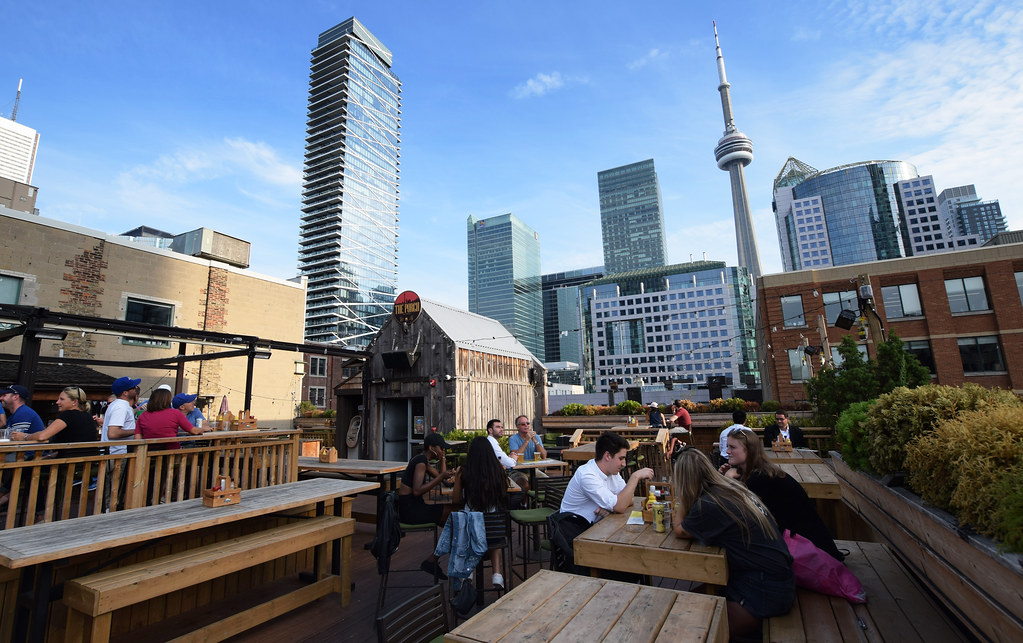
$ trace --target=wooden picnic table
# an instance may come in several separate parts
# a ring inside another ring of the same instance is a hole
[[[385,492],[398,490],[398,474],[404,471],[407,467],[407,463],[398,461],[351,459],[339,459],[335,462],[331,463],[320,462],[318,457],[299,457],[299,472],[328,473],[340,475],[345,478],[358,480],[365,479],[375,479],[378,485],[371,492],[377,495],[377,514],[371,515],[361,512],[357,512],[353,515],[358,520],[375,524],[377,515],[379,515]]]
[[[765,451],[768,459],[776,464],[812,464],[823,463],[823,459],[812,449],[795,449],[787,451],[776,452],[767,447]]]
[[[833,470],[826,464],[822,462],[818,463],[796,464],[777,462],[782,471],[791,476],[800,483],[810,498],[841,500],[841,487]]]
[[[457,643],[532,641],[628,641],[632,642],[694,640],[723,643],[729,639],[724,598],[544,570],[540,571],[485,609],[445,635],[444,642]]]
[[[563,468],[569,465],[567,462],[549,458],[527,461],[520,462],[513,467],[514,470],[528,470],[529,474],[529,481],[530,489],[536,490],[536,471],[541,468],[554,467]]]
[[[630,512],[611,514],[594,524],[574,540],[575,564],[590,567],[594,576],[602,569],[685,580],[723,586],[727,583],[727,563],[723,548],[703,545],[693,539],[678,538],[669,531],[657,533],[652,524],[626,525]]]
[[[54,565],[74,557],[97,554],[120,546],[137,545],[167,537],[183,535],[204,528],[227,524],[285,511],[314,506],[318,514],[324,514],[326,503],[333,502],[333,515],[342,515],[342,498],[376,487],[376,483],[341,480],[317,479],[243,490],[239,504],[213,508],[205,506],[199,498],[88,516],[0,531],[0,567],[10,570],[21,570],[21,592],[26,599],[19,601],[15,622],[15,633],[28,633],[31,640],[43,640]],[[344,589],[350,586],[350,566],[341,567],[341,542],[334,542],[332,572],[341,575]],[[31,629],[26,623],[31,616]]]
[[[561,456],[564,461],[569,462],[583,462],[595,458],[595,442],[587,442],[575,447],[568,448],[561,450]],[[629,451],[633,450],[637,448],[639,444],[639,440],[633,439],[629,439]]]

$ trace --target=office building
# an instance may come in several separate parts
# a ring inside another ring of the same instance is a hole
[[[859,339],[857,326],[845,331],[834,324],[843,308],[859,313],[856,287],[862,274],[867,277],[872,289],[874,307],[886,332],[896,332],[907,350],[932,371],[934,384],[957,386],[970,382],[986,387],[1023,391],[1023,243],[1019,235],[1000,245],[857,265],[788,272],[763,276],[758,299],[759,323],[767,333],[767,369],[777,401],[788,407],[806,401],[804,383],[821,369],[821,357],[835,356],[844,335],[852,335],[871,357],[876,350],[866,345],[878,338]]]
[[[904,248],[907,256],[917,256],[951,251],[955,249],[955,244],[938,209],[937,197],[932,176],[927,175],[905,180],[898,183],[896,189],[896,197],[899,209],[900,229]]]
[[[541,281],[544,326],[545,356],[546,362],[572,362],[578,365],[582,360],[581,313],[579,285],[604,276],[603,266],[541,275]]]
[[[543,310],[541,292],[540,245],[538,234],[514,215],[510,213],[480,220],[471,215],[467,219],[468,282],[469,308],[470,312],[497,320],[540,361],[544,362],[544,343]]]
[[[5,178],[16,182],[31,185],[39,139],[39,134],[33,129],[15,121],[0,116],[0,178]]]
[[[902,257],[904,252],[898,222],[899,207],[895,192],[896,184],[919,176],[913,164],[899,161],[872,161],[849,164],[821,171],[790,157],[775,180],[773,205],[778,231],[783,263],[785,271],[869,262]]]
[[[975,242],[970,245],[982,245],[999,233],[1007,230],[1007,225],[998,201],[982,201],[973,184],[944,189],[938,196],[939,210],[947,228],[957,237],[974,238]]]
[[[604,262],[606,273],[610,274],[645,268],[665,266],[666,251],[661,194],[653,159],[643,161],[598,172],[598,188],[600,204]]]
[[[396,294],[401,83],[391,70],[393,54],[354,17],[322,33],[312,54],[300,230],[299,270],[308,280],[304,334],[308,341],[343,344],[365,348],[391,312]]]
[[[723,382],[738,388],[755,388],[759,385],[749,276],[745,268],[727,267],[724,262],[699,261],[609,275],[582,285],[585,349],[583,370],[587,392],[607,392],[613,379],[621,386],[707,386],[711,377],[723,378]]]
[[[724,134],[715,147],[715,158],[720,169],[729,172],[732,195],[736,240],[739,266],[748,272],[751,282],[755,286],[756,280],[762,273],[744,174],[744,167],[753,161],[753,142],[735,126],[729,92],[730,85],[727,81],[724,64],[715,23],[714,32],[719,80],[719,90],[722,106],[725,128]]]

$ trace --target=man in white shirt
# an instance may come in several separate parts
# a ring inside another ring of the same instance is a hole
[[[732,430],[746,428],[744,424],[747,418],[746,411],[733,411],[732,417],[733,424],[725,428],[721,433],[719,437],[719,455],[718,466],[724,462],[722,461],[727,461],[727,437]]]
[[[517,463],[516,459],[504,453],[499,444],[498,439],[503,436],[503,423],[497,419],[491,419],[487,425],[487,438],[494,450],[496,456],[502,465],[507,469],[514,467]]]
[[[139,397],[141,379],[134,379],[127,377],[120,377],[112,383],[111,390],[116,399],[109,405],[105,412],[101,434],[101,441],[134,439],[135,427],[134,405]],[[115,460],[107,460],[107,479],[104,489],[103,510],[110,508],[110,497]],[[122,508],[127,468],[127,460],[121,460],[121,470],[119,478],[118,508]],[[128,448],[124,445],[109,446],[109,454],[126,454]]]
[[[595,445],[595,457],[577,469],[567,487],[561,505],[561,512],[572,512],[584,517],[592,523],[612,513],[623,513],[632,509],[637,487],[641,481],[653,479],[652,468],[642,468],[632,473],[627,483],[619,473],[625,465],[629,445],[626,439],[610,431],[605,431],[598,439]]]

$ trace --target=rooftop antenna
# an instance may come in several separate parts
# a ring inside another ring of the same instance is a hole
[[[12,113],[10,120],[15,121],[17,116],[19,101],[20,103],[21,92],[23,79],[19,79],[18,89],[17,92]]]

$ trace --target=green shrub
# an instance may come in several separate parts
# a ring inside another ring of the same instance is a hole
[[[765,412],[773,413],[781,408],[780,402],[773,400],[767,400],[761,405],[761,409]]]
[[[1023,470],[1023,407],[990,406],[963,413],[957,417],[940,423],[933,431],[921,436],[908,446],[906,464],[909,469],[911,486],[927,501],[954,512],[962,522],[968,523],[982,533],[993,536],[996,532],[996,514],[1003,500],[995,488],[1006,471]]]
[[[570,403],[565,405],[561,410],[561,414],[565,416],[579,416],[584,414],[585,405],[578,403]]]
[[[887,394],[880,396],[868,415],[868,419],[862,425],[866,430],[868,437],[871,468],[881,475],[905,470],[906,445],[919,436],[932,430],[940,421],[954,418],[964,412],[991,406],[1023,406],[1019,399],[1010,391],[995,389],[986,389],[973,384],[967,384],[962,387],[928,385],[913,389],[900,387]]]
[[[991,494],[1000,499],[994,515],[993,537],[1001,541],[1004,549],[1014,552],[1023,552],[1023,467],[1017,466],[1015,469],[1004,471],[991,488]]]
[[[642,413],[642,404],[634,400],[625,400],[617,404],[616,409],[616,414],[621,415],[636,415]]]
[[[844,461],[852,468],[860,470],[870,470],[869,449],[869,444],[863,424],[867,421],[869,411],[875,402],[871,400],[852,404],[840,415],[836,423],[836,439],[839,444]]]
[[[687,399],[683,399],[681,402],[682,407],[686,409],[689,412],[696,412],[698,405],[691,400]]]

